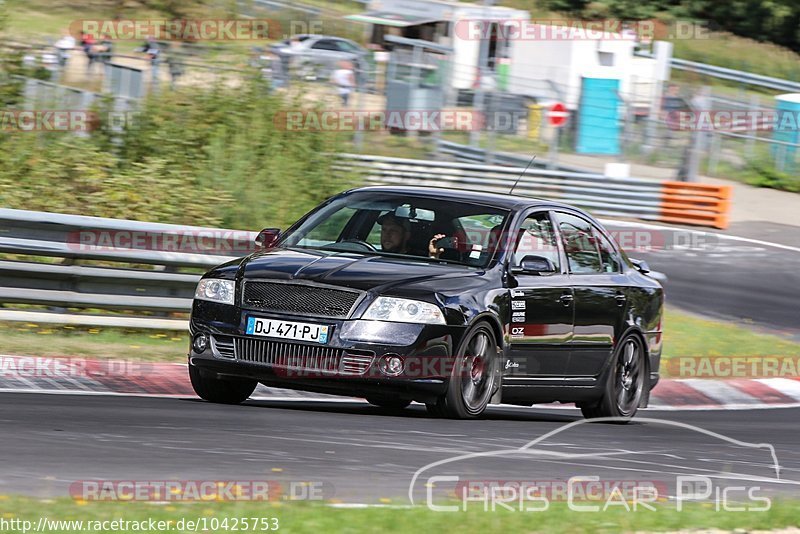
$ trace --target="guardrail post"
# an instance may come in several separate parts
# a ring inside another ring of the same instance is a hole
[[[745,154],[748,159],[754,157],[755,141],[757,134],[757,130],[755,131],[749,131],[750,135],[747,139],[745,143]],[[751,94],[749,101],[749,109],[756,110],[760,109],[760,100],[759,95],[755,94]]]

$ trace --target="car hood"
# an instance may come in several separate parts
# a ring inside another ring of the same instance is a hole
[[[433,282],[456,277],[474,276],[479,272],[474,269],[457,265],[441,264],[348,252],[330,252],[314,250],[280,249],[273,250],[252,255],[244,262],[242,275],[246,279],[304,280],[362,290],[371,290],[384,291],[400,284],[424,285],[429,281]],[[437,284],[433,283],[431,289],[435,290]]]

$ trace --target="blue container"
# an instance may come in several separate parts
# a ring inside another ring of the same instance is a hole
[[[796,144],[800,144],[800,123],[800,94],[787,94],[775,96],[777,117],[773,134],[774,140]],[[777,167],[789,171],[796,167],[796,159],[797,147],[790,146],[774,145],[772,151]]]
[[[619,155],[621,151],[620,142],[622,130],[621,114],[622,104],[619,94],[620,90],[620,80],[611,78],[597,78],[583,77],[582,82],[582,87],[578,113],[578,120],[576,152],[585,154]]]

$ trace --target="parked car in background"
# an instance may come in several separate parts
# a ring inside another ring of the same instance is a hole
[[[307,34],[299,34],[274,44],[270,49],[280,56],[287,57],[292,64],[293,72],[307,79],[328,79],[331,73],[342,60],[350,61],[357,73],[367,71],[369,51],[353,41],[339,37],[325,35]]]

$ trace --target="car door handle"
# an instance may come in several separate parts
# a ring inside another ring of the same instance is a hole
[[[622,293],[617,293],[615,296],[616,301],[618,306],[623,306],[628,298]]]
[[[558,301],[562,303],[564,306],[568,306],[573,302],[574,298],[572,294],[562,294]]]

